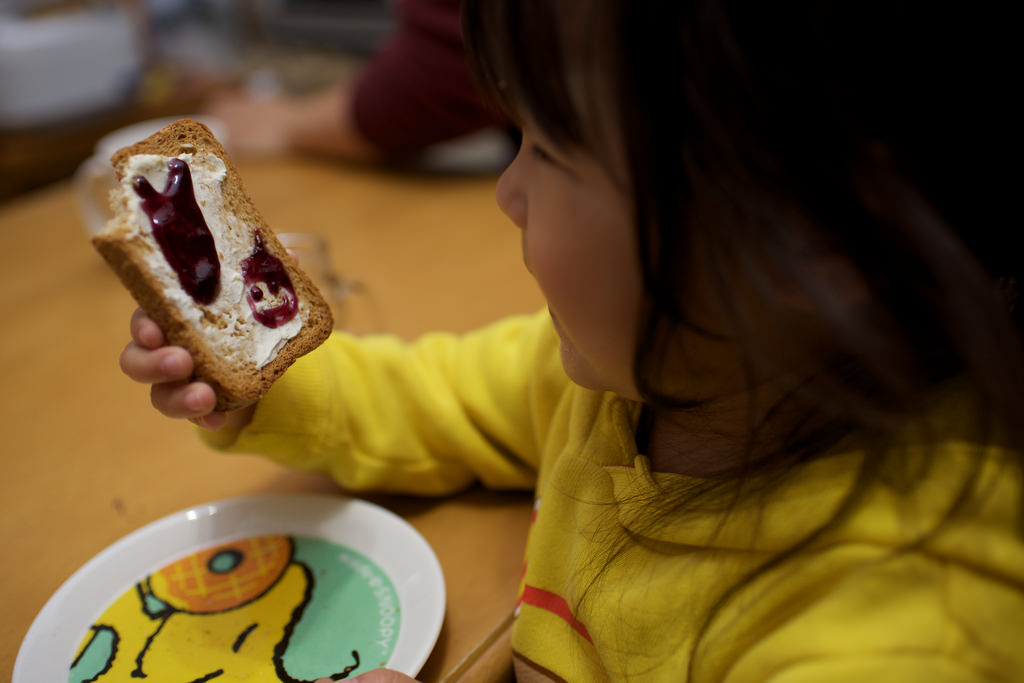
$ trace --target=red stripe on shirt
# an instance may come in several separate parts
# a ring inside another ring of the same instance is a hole
[[[565,599],[556,593],[525,584],[520,602],[551,612],[565,621],[591,644],[594,644],[584,624],[576,619]]]

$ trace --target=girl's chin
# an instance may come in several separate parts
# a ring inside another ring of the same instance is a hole
[[[560,339],[560,357],[563,370],[572,382],[584,388],[597,391],[618,391],[615,387],[610,386],[581,354],[572,342],[556,325]]]
[[[554,329],[559,338],[561,363],[565,372],[573,382],[587,388],[595,388],[586,380],[589,373],[583,371],[587,365],[583,360],[575,346],[569,338],[556,315],[549,310]]]
[[[560,347],[561,364],[568,377],[576,384],[585,388],[595,390],[601,390],[605,388],[596,381],[588,365],[584,363],[571,343],[563,337]]]
[[[549,316],[553,324],[555,330],[559,336],[564,342],[567,338],[564,332],[564,330],[558,318],[550,308],[548,308]]]
[[[572,382],[584,388],[596,391],[609,391],[637,401],[638,393],[629,381],[623,386],[618,386],[623,382],[617,383],[608,380],[606,375],[598,371],[578,349],[566,333],[556,316],[552,313],[553,326],[560,339],[560,358],[563,369]]]

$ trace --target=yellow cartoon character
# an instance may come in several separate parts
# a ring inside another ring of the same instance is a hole
[[[294,558],[295,540],[286,536],[264,536],[244,539],[199,551],[150,574],[110,605],[92,627],[71,668],[69,683],[148,680],[154,683],[215,680],[296,681],[286,670],[283,660],[295,627],[310,602],[315,578],[309,567]],[[348,676],[359,664],[358,651],[344,651],[348,663],[337,662],[337,667],[318,675],[339,679]]]

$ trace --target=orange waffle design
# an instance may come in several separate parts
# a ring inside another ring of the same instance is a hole
[[[200,614],[220,612],[243,605],[260,596],[276,582],[291,561],[293,549],[291,540],[285,536],[265,536],[248,538],[199,551],[164,567],[150,576],[150,589],[154,595],[177,610]]]

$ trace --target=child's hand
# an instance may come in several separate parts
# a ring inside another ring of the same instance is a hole
[[[165,345],[165,339],[160,327],[141,310],[137,309],[132,316],[130,328],[132,341],[127,345],[120,357],[121,370],[130,378],[140,383],[151,384],[151,398],[153,406],[164,415],[174,418],[186,418],[207,429],[216,430],[226,426],[241,427],[248,423],[254,410],[253,406],[229,413],[213,412],[216,400],[215,392],[208,384],[188,381],[193,371],[193,358],[184,348]]]

